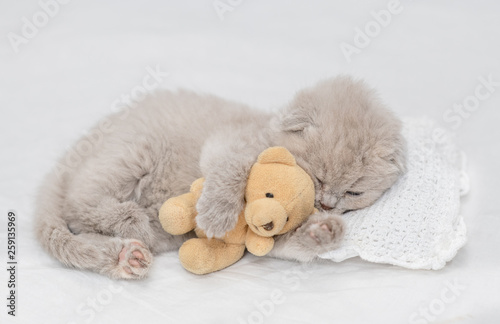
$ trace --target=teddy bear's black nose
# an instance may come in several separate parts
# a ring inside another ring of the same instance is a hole
[[[274,227],[274,225],[272,221],[268,223],[261,226],[267,231],[271,231]]]

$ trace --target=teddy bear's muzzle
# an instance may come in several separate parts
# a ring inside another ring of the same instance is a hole
[[[278,201],[265,198],[264,199],[260,199],[247,204],[245,211],[245,219],[252,231],[261,236],[270,237],[279,233],[285,225],[287,220],[287,215],[286,211]]]

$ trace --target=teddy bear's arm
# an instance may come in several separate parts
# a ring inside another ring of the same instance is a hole
[[[204,182],[204,178],[199,178],[191,184],[190,192],[176,197],[172,197],[165,202],[161,207],[159,211],[159,220],[164,230],[169,233],[175,235],[179,235],[184,234],[194,229],[196,226],[195,218],[197,214],[195,207],[197,201],[201,194]]]
[[[272,249],[274,245],[274,237],[266,237],[260,236],[252,231],[253,230],[248,229],[247,231],[245,245],[249,252],[257,256],[263,256],[269,253]]]

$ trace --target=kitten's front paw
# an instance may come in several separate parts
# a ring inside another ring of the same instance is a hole
[[[243,208],[243,204],[234,201],[230,201],[223,198],[218,200],[216,197],[209,197],[212,195],[206,195],[202,194],[196,206],[198,213],[196,220],[197,226],[202,229],[209,238],[212,237],[222,238],[226,233],[234,228],[238,220],[238,217]],[[225,197],[222,195],[217,198]]]
[[[334,215],[330,215],[327,213],[317,213],[309,218],[307,222],[297,229],[298,234],[301,235],[301,243],[318,254],[332,250],[338,247],[344,235],[344,221],[338,216]]]

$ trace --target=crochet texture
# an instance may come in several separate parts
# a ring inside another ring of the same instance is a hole
[[[441,138],[436,124],[429,120],[405,119],[403,133],[407,141],[408,152],[407,171],[377,202],[370,207],[343,215],[346,225],[345,237],[341,246],[337,249],[319,256],[337,262],[357,256],[367,261],[391,264],[413,269],[440,269],[455,256],[457,252],[466,242],[466,229],[463,219],[460,215],[460,197],[468,192],[468,180],[465,171],[465,157],[455,146],[450,135],[445,133]]]

